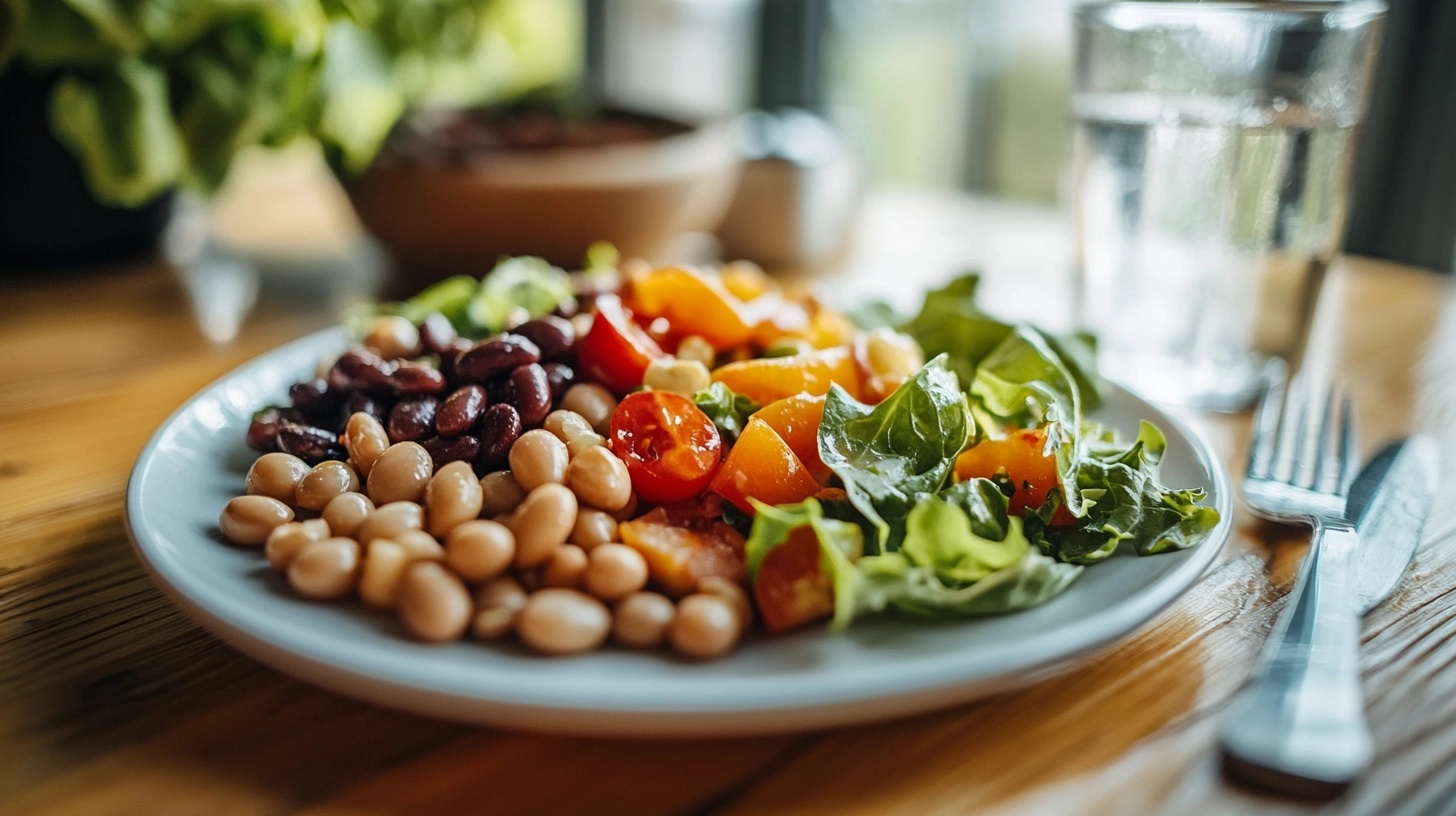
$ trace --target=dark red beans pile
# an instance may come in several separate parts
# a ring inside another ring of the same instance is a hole
[[[283,451],[311,463],[348,458],[338,439],[353,412],[371,413],[384,426],[391,442],[416,441],[431,454],[436,468],[453,461],[470,461],[479,474],[505,468],[510,447],[523,432],[538,427],[577,378],[575,367],[577,334],[570,320],[552,315],[531,320],[477,344],[459,337],[444,316],[432,314],[418,325],[419,345],[400,359],[388,359],[363,346],[354,346],[339,357],[324,377],[295,384],[289,389],[289,407],[269,407],[255,415],[247,436],[247,445],[260,452]]]

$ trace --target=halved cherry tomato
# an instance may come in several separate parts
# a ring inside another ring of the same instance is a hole
[[[755,417],[750,419],[744,431],[730,450],[709,489],[746,512],[754,513],[749,497],[773,505],[799,502],[817,492],[820,486],[791,449],[767,423]]]
[[[833,593],[829,578],[822,568],[819,542],[811,527],[800,527],[791,532],[787,541],[767,553],[759,566],[754,582],[754,594],[756,605],[765,628],[770,633],[779,633],[832,614],[834,606]]]
[[[825,397],[806,394],[800,394],[777,401],[765,406],[753,415],[773,428],[818,482],[824,483],[830,475],[830,470],[822,461],[818,448],[818,433],[825,405]]]
[[[605,295],[598,298],[596,303],[597,311],[590,329],[579,345],[579,364],[583,372],[591,379],[618,393],[629,391],[641,385],[646,369],[651,361],[666,356],[657,342],[635,323],[616,295]]]
[[[679,597],[696,591],[699,580],[709,576],[722,577],[738,583],[745,581],[744,538],[734,529],[719,518],[707,518],[695,513],[683,513],[673,506],[656,507],[639,518],[621,524],[618,529],[623,542],[639,552],[647,562],[650,577],[670,594]]]
[[[707,487],[720,465],[722,444],[721,438],[711,419],[687,397],[667,391],[643,391],[626,396],[612,415],[609,432],[611,450],[626,464],[634,489],[640,498],[653,503],[678,501],[698,495]]]
[[[1028,507],[1041,507],[1051,489],[1061,489],[1055,456],[1045,455],[1046,433],[1042,430],[1018,430],[1003,439],[986,439],[957,456],[954,468],[955,479],[960,482],[973,478],[990,478],[1004,472],[1016,489],[1009,500],[1009,513],[1021,516]],[[1060,525],[1075,523],[1075,517],[1062,505],[1053,516],[1049,524]]]

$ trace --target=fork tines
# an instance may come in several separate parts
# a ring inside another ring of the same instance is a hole
[[[1255,417],[1247,476],[1251,479],[1266,479],[1328,494],[1344,495],[1353,479],[1358,462],[1351,400],[1345,391],[1302,370],[1286,386],[1284,361],[1271,360],[1264,373],[1266,387]]]

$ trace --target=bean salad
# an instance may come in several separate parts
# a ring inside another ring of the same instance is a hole
[[[840,631],[860,616],[890,612],[922,617],[995,615],[1042,604],[1067,589],[1085,569],[1122,552],[1149,555],[1197,546],[1220,521],[1201,488],[1165,488],[1157,477],[1167,439],[1147,421],[1130,443],[1088,416],[1103,394],[1086,340],[999,321],[976,307],[974,275],[928,293],[919,315],[908,319],[873,311],[858,322],[745,263],[705,269],[626,262],[598,255],[571,275],[532,257],[505,259],[483,278],[448,278],[403,303],[367,305],[345,316],[352,343],[255,415],[245,440],[259,455],[219,519],[222,534],[237,546],[256,547],[299,597],[353,602],[395,614],[404,633],[424,642],[515,640],[541,655],[583,654],[611,642],[626,649],[669,649],[685,659],[708,660],[730,654],[752,630],[774,635],[820,621]]]

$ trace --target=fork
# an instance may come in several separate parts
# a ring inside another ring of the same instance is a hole
[[[1233,701],[1220,733],[1225,769],[1232,775],[1260,787],[1303,796],[1332,796],[1343,790],[1369,763],[1373,746],[1365,719],[1360,677],[1356,574],[1358,536],[1345,514],[1346,495],[1358,464],[1350,400],[1331,387],[1320,388],[1301,372],[1285,389],[1282,363],[1268,373],[1270,382],[1257,412],[1243,493],[1246,504],[1261,518],[1309,524],[1314,531],[1310,551],[1251,684]]]

